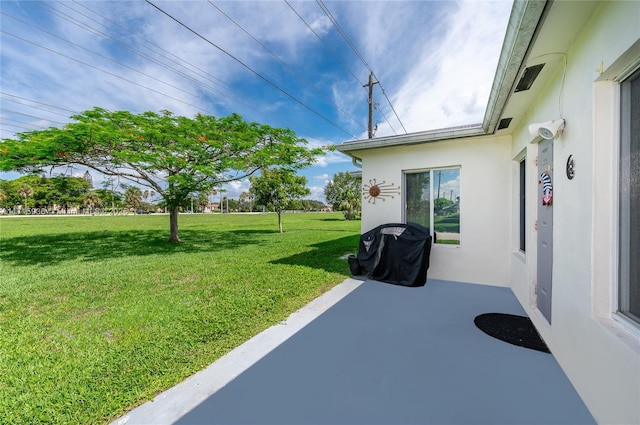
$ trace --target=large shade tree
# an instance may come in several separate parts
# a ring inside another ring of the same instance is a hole
[[[79,164],[95,170],[107,176],[117,176],[152,190],[162,198],[170,214],[170,241],[179,242],[178,215],[180,206],[185,206],[191,193],[210,191],[225,183],[247,177],[266,167],[277,166],[294,169],[310,165],[316,156],[323,153],[322,149],[308,149],[305,140],[300,138],[290,129],[283,129],[244,120],[236,114],[220,118],[199,114],[192,118],[175,116],[168,111],[136,114],[126,111],[109,111],[98,107],[70,117],[75,121],[62,127],[19,133],[16,139],[5,139],[0,142],[0,171],[16,170],[25,172],[41,170],[45,167]]]

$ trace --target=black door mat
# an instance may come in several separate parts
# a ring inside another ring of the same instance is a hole
[[[499,313],[487,313],[477,316],[474,320],[475,325],[481,330],[490,336],[511,344],[548,353],[551,353],[546,344],[540,336],[532,322],[528,317]]]

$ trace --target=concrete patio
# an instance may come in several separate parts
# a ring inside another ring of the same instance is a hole
[[[286,321],[265,331],[197,374],[119,419],[113,424],[421,424],[583,424],[595,422],[552,355],[508,344],[485,334],[474,326],[474,318],[481,313],[495,312],[525,315],[510,289],[430,279],[424,287],[412,288],[355,279],[348,280],[294,314]]]

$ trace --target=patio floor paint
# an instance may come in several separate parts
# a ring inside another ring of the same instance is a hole
[[[147,403],[114,423],[241,424],[590,424],[594,420],[552,355],[508,344],[485,334],[474,326],[474,318],[479,314],[492,312],[525,315],[510,288],[431,280],[423,287],[413,288],[368,281],[361,283],[348,278],[346,289],[335,288],[340,300],[279,343],[256,356],[255,362],[226,381],[203,396],[207,383],[201,375],[188,389],[157,397],[155,402]],[[224,373],[224,366],[217,367],[215,362],[207,372],[211,380]],[[240,350],[231,356],[243,356]]]

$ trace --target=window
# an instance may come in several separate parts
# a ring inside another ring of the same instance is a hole
[[[621,136],[620,159],[619,199],[620,217],[619,238],[620,244],[619,253],[619,312],[632,320],[640,323],[640,69],[621,83]]]
[[[454,168],[430,170],[419,172],[405,173],[405,222],[414,222],[429,228],[434,238],[435,243],[460,245],[460,168]]]
[[[526,158],[522,158],[519,163],[519,247],[520,251],[525,252],[526,250]]]

